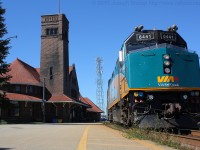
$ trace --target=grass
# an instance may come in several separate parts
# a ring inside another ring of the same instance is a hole
[[[133,139],[148,140],[152,141],[161,145],[164,145],[178,149],[185,150],[192,150],[186,147],[184,147],[177,141],[175,141],[173,137],[169,136],[169,133],[165,132],[164,133],[166,134],[162,134],[158,132],[152,132],[152,130],[147,130],[141,129],[134,127],[129,128],[121,126],[121,125],[110,123],[103,123],[107,126],[116,130],[117,130],[121,131],[126,138]]]

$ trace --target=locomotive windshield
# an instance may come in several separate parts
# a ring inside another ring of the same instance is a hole
[[[126,48],[129,53],[129,51],[138,50],[147,47],[154,46],[159,44],[163,44],[164,43],[169,44],[183,48],[187,48],[187,44],[181,36],[176,32],[169,31],[155,30],[144,30],[140,32],[135,32],[127,39],[125,45],[126,43]]]
[[[128,51],[130,51],[140,49],[147,47],[153,46],[156,45],[156,42],[150,42],[146,43],[142,42],[137,42],[139,43],[128,43],[126,47]]]

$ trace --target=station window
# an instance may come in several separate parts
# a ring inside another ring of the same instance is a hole
[[[14,116],[19,116],[19,105],[16,105],[14,109]]]
[[[46,35],[57,35],[58,33],[58,28],[47,28],[46,31]]]
[[[19,111],[20,113],[19,106],[19,102],[15,101],[13,101],[12,103],[11,101],[12,109],[10,109],[9,116],[15,116],[15,117],[19,116]]]
[[[49,78],[50,80],[53,79],[53,67],[50,67],[49,72]]]
[[[15,85],[15,90],[16,92],[20,92],[21,89],[19,85],[17,85],[16,87]]]
[[[31,86],[27,86],[27,90],[26,88],[27,93],[33,93],[33,87]]]

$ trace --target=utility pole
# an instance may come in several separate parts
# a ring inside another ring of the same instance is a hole
[[[96,60],[96,65],[97,81],[97,87],[96,91],[97,105],[100,109],[104,111],[104,100],[103,95],[104,97],[103,92],[103,81],[102,77],[103,71],[102,62],[103,64],[103,59],[99,57],[97,57]]]

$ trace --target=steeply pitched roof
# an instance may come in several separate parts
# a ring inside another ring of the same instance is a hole
[[[87,108],[87,111],[91,112],[102,113],[104,112],[89,99],[90,98],[84,97],[85,98],[81,97],[80,100],[84,103],[88,104],[92,107],[91,108]]]
[[[17,59],[11,63],[10,68],[11,69],[8,74],[8,75],[12,76],[12,77],[9,82],[14,83],[20,83],[35,84],[39,84],[40,82],[40,78],[39,74],[38,69],[36,69],[22,61],[19,59]]]

